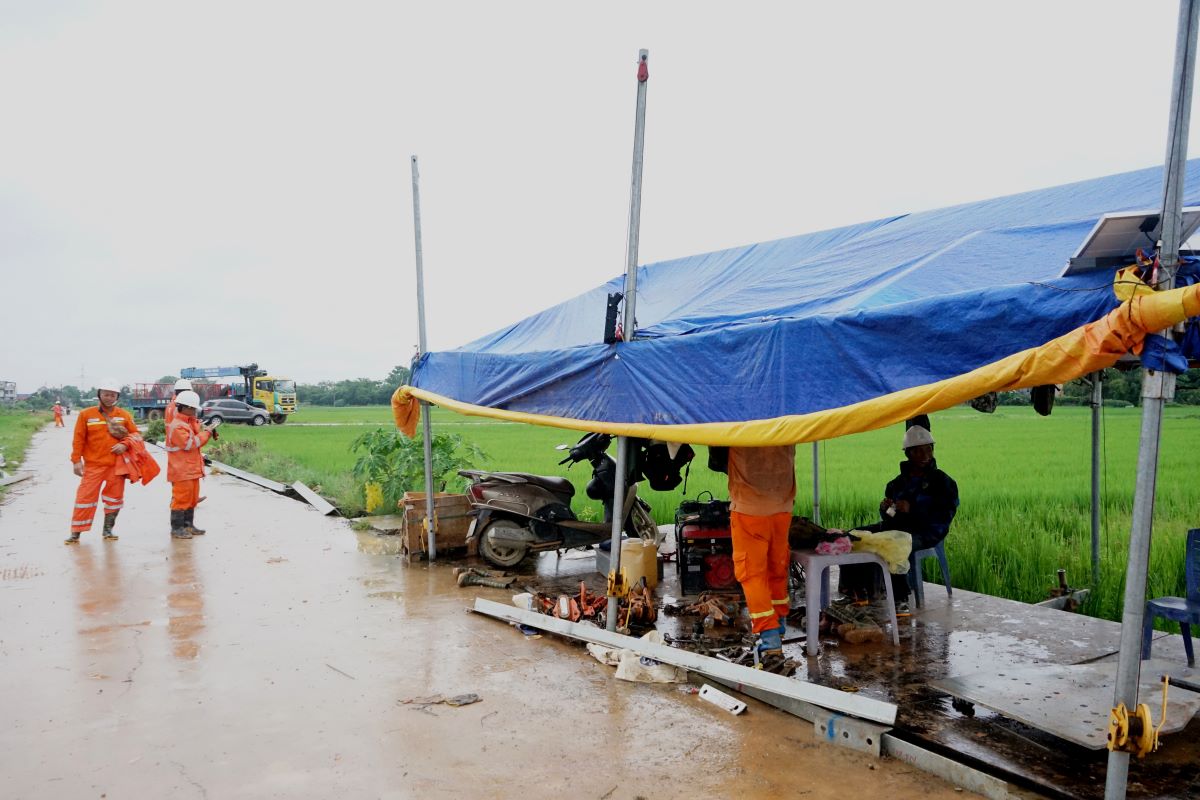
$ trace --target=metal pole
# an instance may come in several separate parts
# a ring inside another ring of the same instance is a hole
[[[436,517],[434,511],[434,495],[432,461],[432,434],[429,404],[422,400],[420,404],[423,427],[423,440],[425,479],[426,515],[424,522],[427,533],[427,557],[430,562],[436,559]],[[419,356],[427,353],[426,323],[424,297],[423,258],[420,211],[418,162],[415,154],[411,160],[415,243],[419,337]]]
[[[819,443],[815,441],[812,444],[812,465],[813,487],[813,522],[820,525],[820,492],[819,469]]]
[[[648,50],[643,49],[638,52],[637,93],[629,223],[622,337],[625,342],[631,341],[634,336],[638,247],[640,231],[640,215],[646,99],[648,79]],[[609,594],[607,600],[606,626],[609,631],[616,631],[619,599],[613,592],[617,578],[620,574],[621,548],[621,533],[624,525],[626,484],[628,456],[628,437],[619,436],[617,442],[616,474],[614,484],[613,512],[610,557]]]
[[[1141,640],[1151,539],[1163,404],[1174,395],[1175,375],[1166,372],[1145,370],[1142,394],[1143,402],[1141,433],[1123,609],[1119,656],[1114,694],[1114,706],[1124,703],[1129,710],[1136,707],[1140,675]],[[1199,0],[1181,0],[1179,15],[1164,184],[1159,253],[1160,271],[1155,288],[1171,288],[1177,264],[1182,216],[1181,205],[1196,49]],[[1107,765],[1105,800],[1124,800],[1126,793],[1130,753],[1110,751]]]
[[[1092,585],[1094,590],[1099,586],[1100,574],[1100,537],[1101,517],[1100,504],[1101,466],[1101,433],[1102,383],[1100,370],[1092,373],[1091,416],[1091,546],[1092,570]]]

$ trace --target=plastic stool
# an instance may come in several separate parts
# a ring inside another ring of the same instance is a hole
[[[829,605],[829,583],[828,568],[833,565],[862,564],[876,564],[883,573],[886,590],[887,608],[891,624],[893,645],[899,645],[898,625],[890,576],[885,562],[876,554],[868,552],[854,552],[837,555],[822,555],[809,550],[796,550],[791,553],[793,561],[800,563],[804,570],[806,581],[806,650],[808,657],[817,655],[819,647],[819,622],[820,612]]]
[[[909,583],[914,595],[917,608],[923,607],[924,601],[923,581],[921,564],[923,559],[933,557],[937,558],[940,568],[942,577],[948,596],[952,596],[952,591],[950,573],[944,547],[944,540],[933,547],[917,551],[910,556]]]

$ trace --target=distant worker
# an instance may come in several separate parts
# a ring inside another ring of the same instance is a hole
[[[183,391],[175,397],[176,414],[166,428],[166,449],[168,453],[168,481],[173,485],[170,509],[171,537],[181,539],[189,539],[197,535],[203,535],[205,531],[195,527],[194,520],[195,509],[199,501],[200,481],[204,474],[204,466],[201,448],[209,441],[214,424],[201,424],[196,417],[200,404],[198,395],[193,391]]]
[[[873,530],[897,530],[909,533],[912,538],[912,553],[934,547],[945,539],[959,505],[958,487],[955,481],[938,467],[934,458],[934,440],[929,430],[919,425],[913,425],[907,429],[901,444],[907,459],[899,464],[900,473],[886,485],[880,507],[881,522],[869,527]],[[893,590],[900,613],[908,612],[909,587],[907,575],[892,575]]]
[[[173,396],[164,410],[164,421],[167,425],[175,418],[176,414],[178,396],[185,391],[193,391],[193,387],[190,381],[186,379],[180,379],[175,382],[173,389]]]
[[[74,473],[82,479],[77,490],[71,524],[71,533],[64,543],[75,544],[79,542],[81,533],[90,529],[99,500],[104,506],[103,539],[114,542],[118,537],[114,530],[116,519],[123,505],[126,479],[116,469],[120,458],[129,447],[122,441],[132,434],[139,433],[131,413],[116,406],[121,391],[118,382],[107,380],[101,382],[97,391],[98,407],[83,409],[76,417],[71,457]]]
[[[64,409],[61,404],[61,400],[57,400],[52,408],[54,416],[55,427],[65,427],[63,420]]]
[[[754,632],[758,637],[758,653],[763,667],[772,671],[783,664],[782,641],[790,608],[788,586],[790,554],[787,538],[796,494],[795,445],[758,447],[730,447],[728,459],[728,485],[731,504],[731,526],[735,575],[744,592]]]

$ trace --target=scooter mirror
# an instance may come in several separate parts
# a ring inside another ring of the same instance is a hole
[[[560,444],[554,447],[556,450],[561,451],[566,450],[572,447],[572,445],[563,443],[565,444]]]

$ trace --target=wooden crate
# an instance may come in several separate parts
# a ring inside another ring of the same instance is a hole
[[[465,494],[434,493],[434,513],[437,519],[436,547],[439,553],[467,547],[466,537],[473,519],[470,515],[471,507]],[[399,504],[404,515],[401,529],[403,553],[410,559],[426,552],[427,544],[425,532],[422,523],[426,514],[426,497],[424,492],[407,492]],[[475,555],[473,546],[467,555]]]

